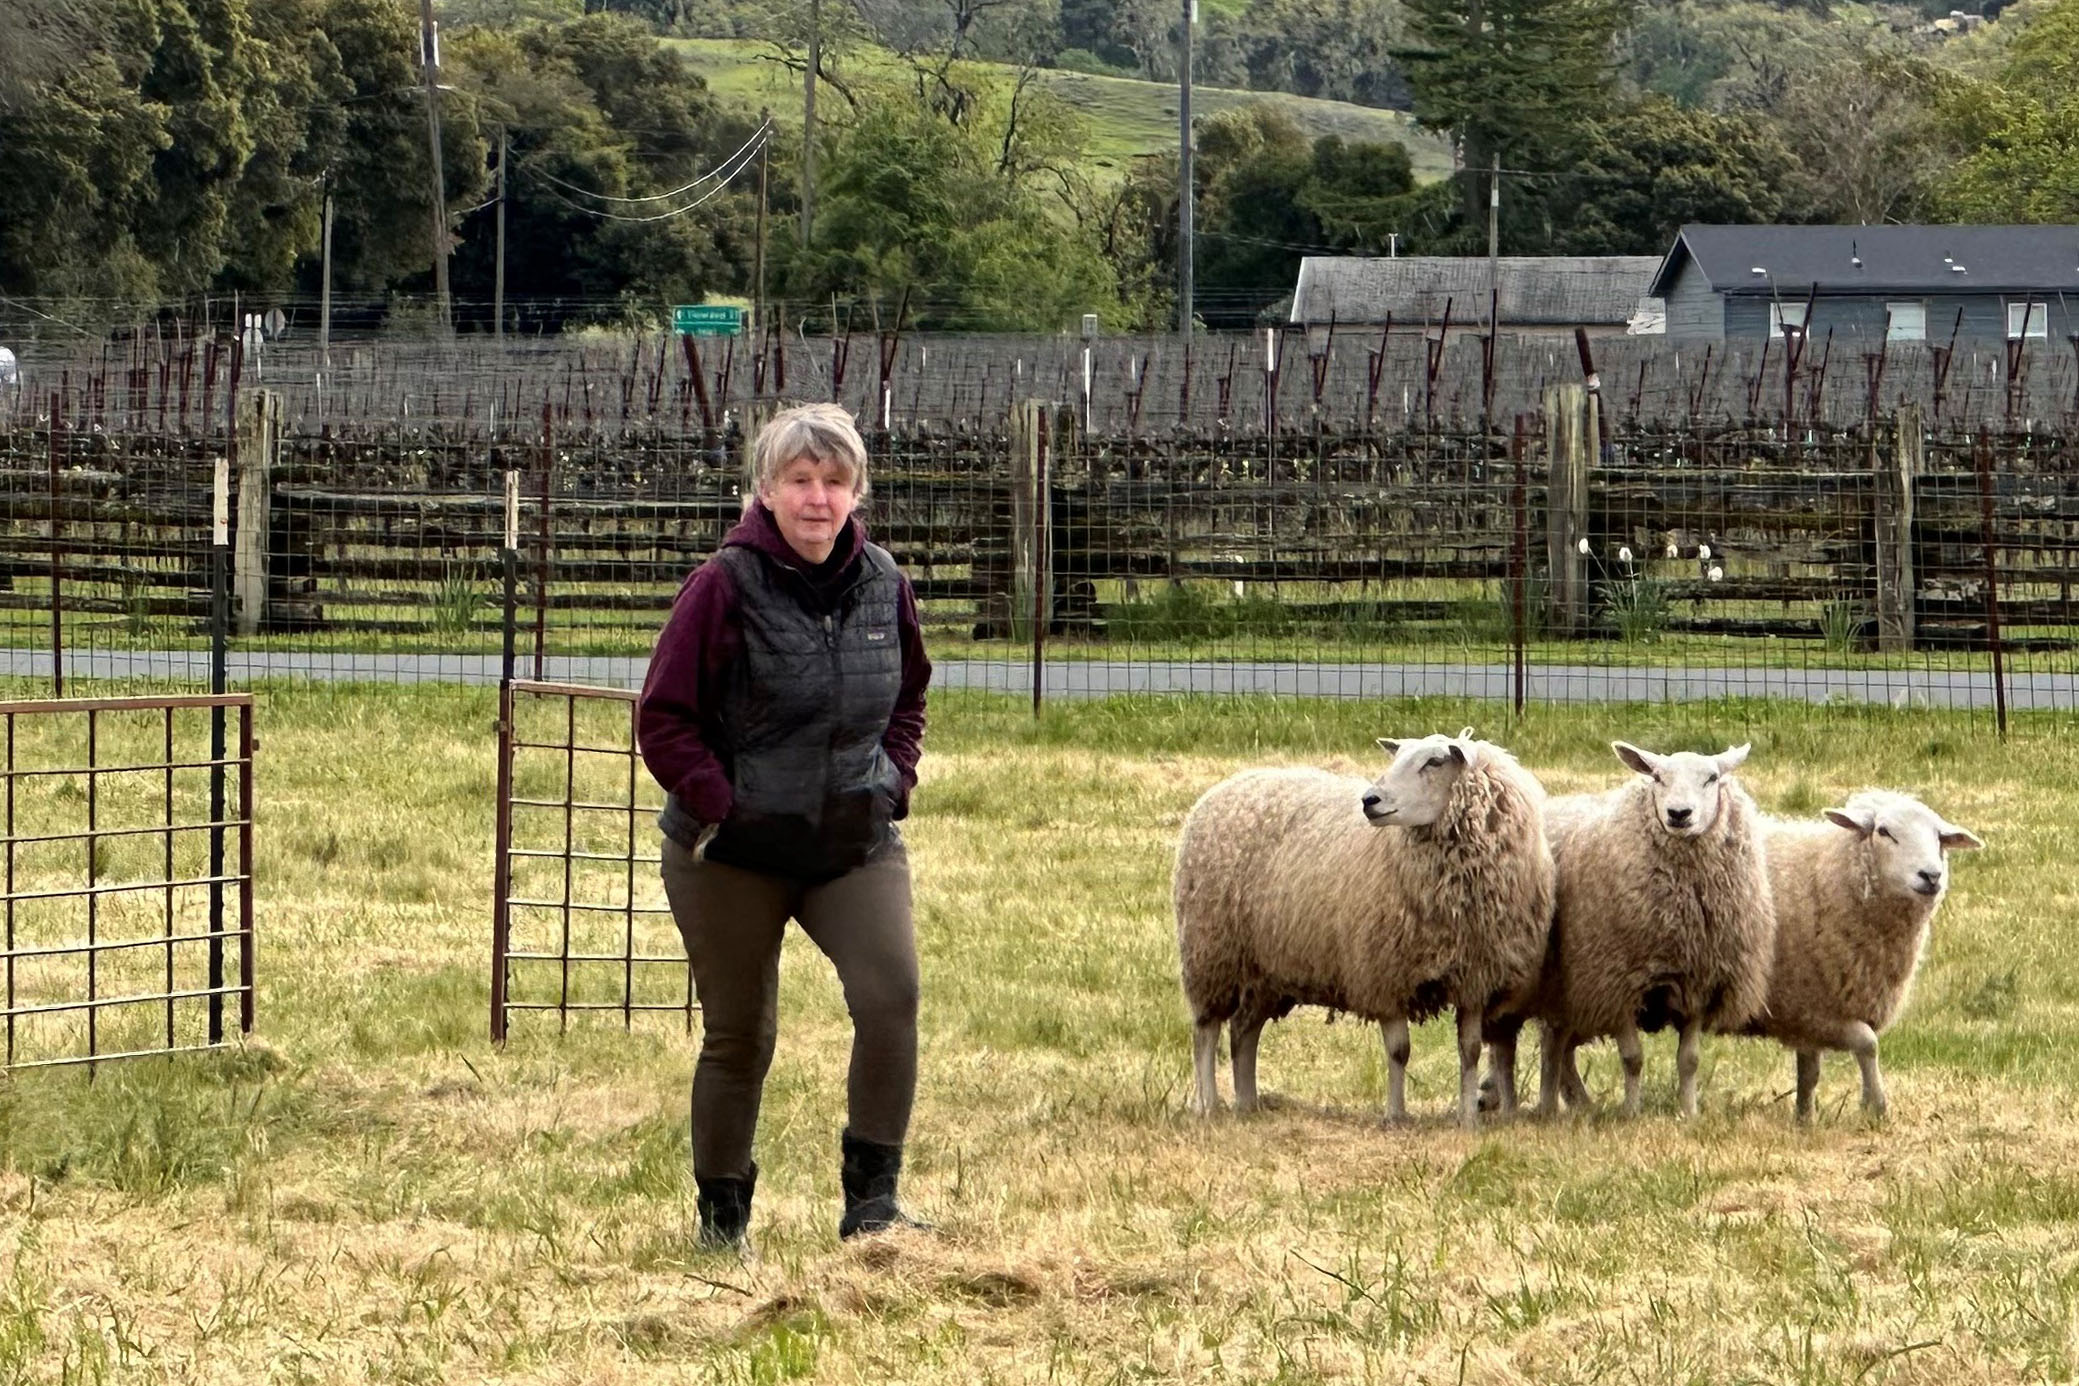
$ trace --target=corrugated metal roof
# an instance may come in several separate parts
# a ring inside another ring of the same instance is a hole
[[[1846,225],[1727,226],[1685,225],[1654,276],[1651,294],[1663,294],[1685,260],[1693,260],[1714,291],[1731,294],[1837,293],[1971,293],[2058,292],[2079,294],[2079,226]]]
[[[1307,257],[1302,261],[1289,320],[1304,322],[1379,323],[1390,313],[1397,323],[1440,322],[1448,300],[1453,322],[1485,322],[1489,307],[1489,261],[1483,257],[1408,257],[1388,258],[1358,257]],[[1503,325],[1625,324],[1635,313],[1661,261],[1655,257],[1501,257],[1498,262],[1499,317]]]

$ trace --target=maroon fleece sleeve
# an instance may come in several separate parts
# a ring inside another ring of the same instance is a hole
[[[638,735],[642,757],[652,776],[699,822],[712,825],[726,818],[733,803],[733,790],[728,773],[701,733],[702,718],[718,704],[723,671],[742,646],[734,582],[722,564],[709,560],[688,577],[657,640],[638,705]]]
[[[896,817],[907,815],[908,790],[915,787],[926,720],[926,693],[933,668],[926,653],[914,590],[906,577],[900,582],[899,619],[903,675],[898,698],[882,745],[903,776],[906,791]]]

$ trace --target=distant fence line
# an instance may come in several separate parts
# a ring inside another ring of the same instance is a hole
[[[2072,648],[2079,629],[2072,593],[2079,540],[2079,429],[1938,422],[1916,406],[1846,425],[1652,419],[1572,382],[1549,386],[1535,410],[1488,429],[1439,422],[1282,431],[1085,429],[1078,401],[1021,401],[1001,427],[875,429],[870,524],[914,579],[930,625],[964,640],[1098,640],[1124,646],[1230,638],[1422,644],[1655,639],[1671,633],[1810,642],[1838,652]],[[192,633],[206,614],[215,465],[230,461],[236,636],[283,645],[481,651],[494,636],[491,605],[507,534],[507,473],[517,482],[519,592],[531,645],[562,651],[639,646],[656,627],[687,570],[716,547],[740,511],[742,433],[566,428],[557,412],[481,425],[335,422],[298,426],[273,390],[245,388],[232,434],[83,426],[70,409],[0,429],[0,620],[13,623],[6,644],[37,644],[68,620],[105,643],[148,648]]]
[[[1550,386],[1596,377],[1610,420],[1842,428],[1917,405],[1932,422],[1989,422],[2004,427],[2067,427],[2079,418],[2079,341],[1889,343],[1832,334],[1799,346],[1783,341],[1679,344],[1662,337],[1574,338],[1501,331],[1494,342],[1436,322],[1385,325],[1292,324],[1252,332],[1198,333],[1186,348],[1175,335],[1097,336],[860,332],[834,338],[772,332],[761,338],[536,338],[500,349],[473,339],[340,344],[325,363],[308,340],[266,344],[250,352],[228,339],[154,326],[122,340],[45,352],[27,364],[22,385],[0,392],[0,416],[46,414],[54,391],[77,426],[132,433],[222,434],[230,395],[257,386],[280,392],[289,429],[301,433],[343,426],[435,427],[482,439],[549,421],[563,433],[649,433],[711,439],[761,400],[839,399],[869,428],[893,431],[1003,429],[1017,401],[1042,397],[1076,405],[1080,430],[1102,436],[1182,428],[1250,435],[1359,429],[1464,428],[1538,410]]]

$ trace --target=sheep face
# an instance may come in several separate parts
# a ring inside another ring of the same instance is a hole
[[[1417,828],[1433,825],[1445,815],[1460,777],[1475,763],[1478,753],[1476,744],[1466,737],[1431,736],[1412,740],[1379,739],[1377,745],[1394,759],[1386,771],[1361,797],[1365,817],[1375,825]]]
[[[1612,748],[1621,762],[1648,780],[1655,820],[1665,832],[1677,837],[1694,837],[1708,832],[1719,818],[1732,773],[1746,758],[1751,747],[1743,744],[1714,756],[1685,752],[1662,756],[1623,742],[1614,742]]]
[[[1947,852],[1954,850],[1976,850],[1984,844],[1972,833],[1947,821],[1918,800],[1901,794],[1858,794],[1843,808],[1826,810],[1824,815],[1831,823],[1857,834],[1865,843],[1873,867],[1870,878],[1875,889],[1894,896],[1916,895],[1938,900],[1948,881]]]

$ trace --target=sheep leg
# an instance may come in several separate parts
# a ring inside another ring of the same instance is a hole
[[[1540,1086],[1538,1112],[1541,1117],[1550,1118],[1558,1116],[1560,1109],[1560,1075],[1562,1050],[1566,1040],[1564,1033],[1553,1023],[1546,1021],[1540,1025]]]
[[[1406,1118],[1405,1095],[1406,1068],[1411,1055],[1411,1044],[1408,1021],[1405,1017],[1397,1017],[1380,1023],[1388,1062],[1387,1119],[1395,1123]]]
[[[1518,1106],[1518,1094],[1516,1082],[1517,1052],[1519,1028],[1511,1023],[1503,1027],[1491,1040],[1489,1054],[1490,1076],[1495,1092],[1494,1109],[1504,1118],[1514,1116]]]
[[[1870,1026],[1862,1022],[1854,1022],[1846,1027],[1846,1046],[1855,1056],[1861,1069],[1863,1110],[1872,1118],[1882,1119],[1888,1111],[1888,1103],[1880,1071],[1878,1037]]]
[[[1643,1068],[1643,1051],[1639,1032],[1635,1024],[1627,1020],[1616,1033],[1615,1038],[1624,1074],[1624,1096],[1621,1111],[1625,1117],[1636,1117],[1641,1109],[1641,1088]]]
[[[1684,1022],[1680,1030],[1677,1053],[1680,1111],[1685,1118],[1694,1118],[1698,1113],[1698,1071],[1700,1059],[1700,1043],[1701,1021],[1691,1018]]]
[[[1799,1126],[1810,1125],[1814,1114],[1816,1090],[1821,1072],[1822,1056],[1819,1050],[1801,1048],[1796,1051],[1796,1121]]]
[[[1265,1024],[1263,1017],[1250,1015],[1237,1018],[1230,1023],[1230,1053],[1236,1112],[1252,1112],[1258,1109],[1256,1070],[1258,1043]]]
[[[1218,1109],[1220,1102],[1216,1073],[1220,1035],[1223,1022],[1217,1019],[1199,1021],[1195,1026],[1193,1042],[1196,1089],[1196,1108],[1200,1114],[1210,1114]]]
[[[1581,1075],[1578,1061],[1579,1037],[1568,1035],[1560,1052],[1560,1072],[1561,1092],[1569,1106],[1584,1111],[1593,1107],[1593,1099]]]
[[[1479,1069],[1482,1052],[1482,1017],[1478,1008],[1471,1006],[1459,1006],[1457,1014],[1458,1049],[1460,1064],[1460,1125],[1466,1129],[1477,1129],[1479,1122]]]

